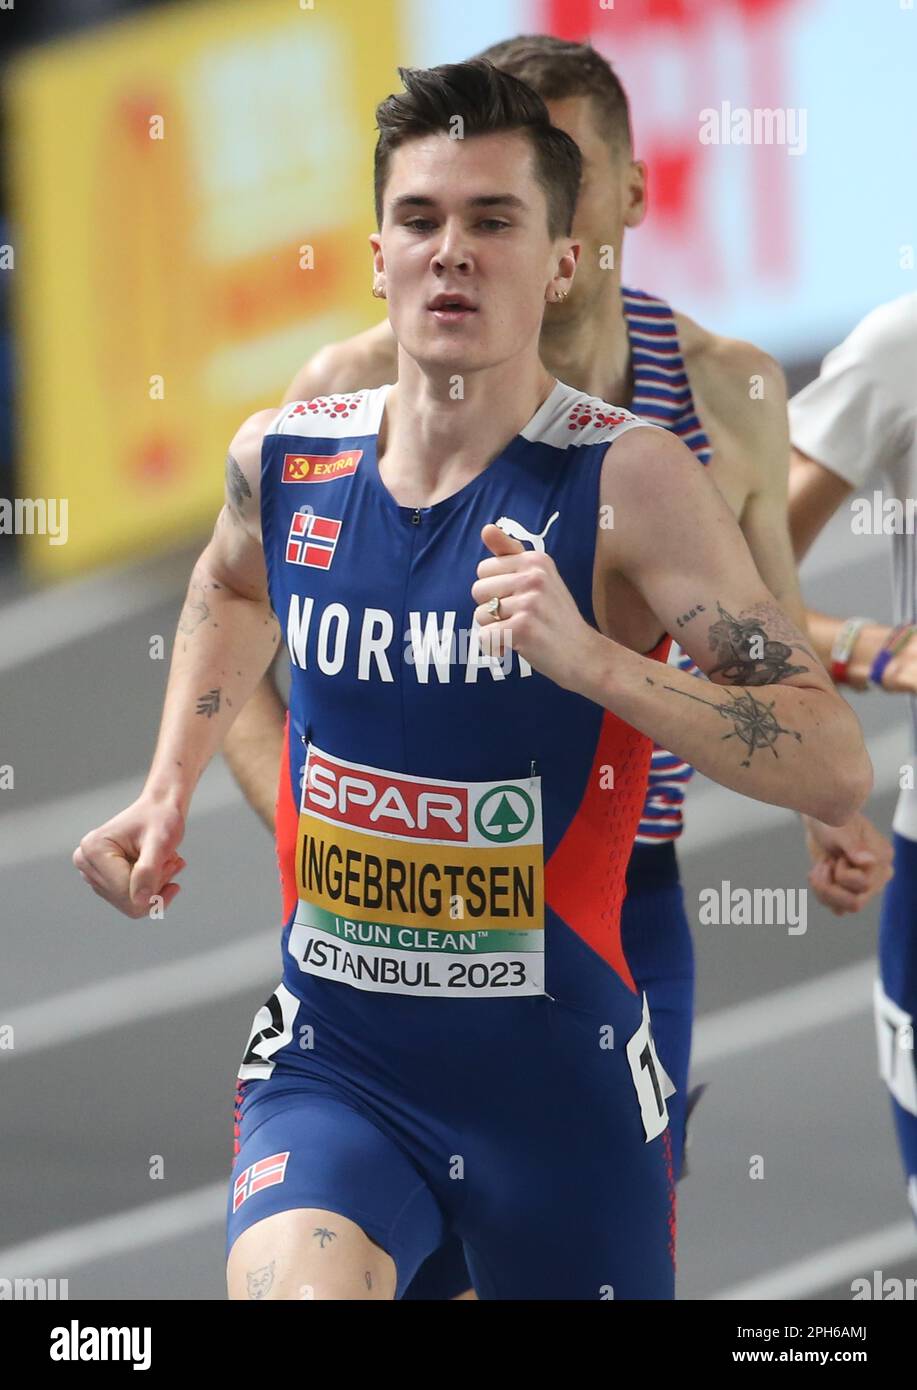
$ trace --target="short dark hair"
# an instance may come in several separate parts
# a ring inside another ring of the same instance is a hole
[[[504,131],[520,131],[532,146],[535,177],[547,197],[549,234],[553,237],[570,234],[581,179],[582,159],[578,146],[566,133],[553,126],[543,100],[522,81],[481,58],[427,69],[398,68],[406,91],[388,96],[375,110],[379,136],[375,151],[375,200],[378,225],[382,223],[384,193],[393,151],[409,140],[434,132],[453,133],[455,117],[461,118],[462,138]]]
[[[610,63],[589,44],[571,42],[547,35],[519,35],[491,46],[478,56],[526,83],[545,101],[587,96],[592,99],[596,128],[616,151],[631,156],[633,147],[629,102],[625,91]]]

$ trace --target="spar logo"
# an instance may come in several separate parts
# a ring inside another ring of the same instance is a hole
[[[515,785],[504,785],[493,788],[480,799],[474,811],[475,823],[479,832],[485,839],[495,843],[509,843],[521,839],[532,826],[535,814],[534,802],[525,791]]]
[[[468,794],[466,786],[428,781],[351,764],[343,764],[313,748],[310,752],[302,809],[352,827],[409,838],[445,840],[468,843]]]
[[[540,781],[535,777],[525,783],[475,782],[465,783],[413,776],[340,760],[311,744],[301,800],[302,813],[358,831],[405,840],[429,841],[482,848],[541,843]]]
[[[288,453],[284,455],[282,478],[283,483],[322,483],[354,474],[362,456],[362,450],[351,450],[328,456]]]

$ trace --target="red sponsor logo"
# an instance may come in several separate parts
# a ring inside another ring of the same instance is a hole
[[[468,840],[468,788],[407,779],[387,772],[346,767],[312,749],[309,759],[303,806],[305,812],[312,812],[354,828],[386,833],[405,838],[464,842]]]
[[[330,567],[341,529],[341,521],[319,516],[309,512],[295,512],[292,518],[287,540],[285,557],[287,562],[325,569]]]
[[[362,455],[362,450],[351,450],[329,456],[288,453],[284,455],[282,478],[283,483],[322,483],[355,473]]]
[[[233,1187],[233,1212],[236,1212],[247,1198],[266,1188],[283,1182],[290,1153],[287,1151],[266,1157],[246,1168],[235,1180]]]

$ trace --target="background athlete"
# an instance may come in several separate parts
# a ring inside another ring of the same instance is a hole
[[[910,762],[902,766],[901,789],[894,819],[894,875],[883,896],[879,933],[880,980],[876,992],[876,1021],[881,1073],[889,1086],[910,1204],[917,1220],[917,1084],[913,1030],[917,1007],[917,636],[917,540],[906,507],[915,508],[917,486],[917,294],[910,294],[874,310],[825,358],[819,376],[789,403],[793,448],[790,476],[790,522],[797,555],[801,558],[844,499],[870,480],[882,487],[883,500],[900,503],[903,525],[894,532],[892,543],[894,627],[859,617],[844,619],[818,613],[809,614],[809,629],[816,649],[839,683],[909,695],[912,737]]]
[[[652,296],[620,286],[625,229],[638,226],[646,212],[646,168],[634,159],[627,96],[607,61],[590,46],[536,34],[497,44],[481,55],[533,87],[547,102],[552,122],[576,140],[583,156],[584,175],[573,229],[583,248],[569,297],[546,308],[539,350],[551,373],[590,394],[625,405],[678,434],[706,467],[738,520],[762,579],[798,624],[805,622],[786,519],[788,441],[785,390],[781,368],[754,345],[714,335]],[[634,976],[649,995],[659,1055],[677,1090],[669,1101],[676,1172],[681,1168],[694,994],[694,956],[675,853],[682,825],[681,806],[691,767],[659,747],[654,753],[649,791],[628,869],[621,933]],[[808,846],[817,866],[811,885],[834,911],[858,910],[885,883],[891,848],[860,813],[842,830],[807,819]],[[230,730],[223,753],[249,800],[270,828],[275,828],[277,772],[288,735],[285,705],[269,673]],[[289,401],[391,382],[397,374],[397,344],[387,319],[371,330],[323,349],[298,372],[286,394]],[[280,785],[279,854],[287,913],[296,895],[289,871],[297,796],[284,773]],[[468,1286],[456,1245],[410,1291],[417,1296],[446,1296]],[[763,396],[749,388],[756,377],[763,384]]]
[[[263,1069],[244,1101],[229,1228],[230,1296],[244,1297],[253,1277],[271,1297],[394,1297],[450,1229],[461,1234],[476,1287],[487,1297],[667,1297],[671,1292],[671,1156],[649,1030],[607,903],[619,901],[650,750],[634,731],[659,739],[723,784],[841,825],[868,795],[872,777],[857,721],[757,573],[730,511],[679,440],[553,380],[537,357],[543,305],[568,291],[580,247],[569,234],[579,181],[579,154],[528,89],[480,62],[404,75],[409,90],[378,109],[376,275],[384,278],[399,353],[397,386],[253,415],[232,440],[225,507],[193,575],[173,657],[159,739],[145,790],[131,807],[83,839],[73,858],[98,893],[131,917],[143,915],[154,892],[168,899],[195,782],[274,654],[280,613],[294,660],[291,706],[305,722],[321,778],[305,780],[301,880],[313,875],[314,802],[343,817],[342,802],[325,799],[337,768],[362,787],[417,780],[473,799],[480,784],[544,783],[545,992],[536,986],[538,943],[513,956],[515,996],[453,999],[434,992],[454,945],[429,947],[422,985],[417,961],[389,959],[398,981],[380,985],[383,958],[332,936],[348,924],[315,917],[319,888],[300,882],[298,912],[285,928],[280,1030],[261,1030],[246,1056]],[[436,681],[387,658],[396,616],[430,606],[470,621],[486,654],[511,633],[511,670],[500,677],[488,663],[453,682],[447,654]],[[349,473],[326,483],[320,516],[286,468],[316,454],[360,453]],[[710,684],[655,660],[675,627]],[[398,852],[403,883],[419,824],[408,817],[401,832],[372,840],[377,856]],[[505,517],[548,542],[528,550],[491,523]],[[329,843],[339,858],[363,822],[351,816]],[[610,753],[617,777],[610,797],[595,776]],[[352,912],[370,917],[368,863]],[[299,1019],[322,1041],[312,1056],[300,1049]],[[619,1041],[607,1051],[595,1043],[601,1018]],[[519,909],[506,926],[517,935],[534,922]],[[448,1181],[459,1143],[464,1183]],[[465,121],[465,139],[448,136],[456,113]],[[463,561],[478,568],[469,600]],[[734,624],[755,635],[735,645]]]

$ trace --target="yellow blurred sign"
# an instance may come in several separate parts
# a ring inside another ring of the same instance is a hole
[[[188,4],[39,49],[21,59],[10,74],[16,310],[23,387],[17,495],[69,499],[69,535],[65,545],[35,535],[22,548],[33,572],[56,575],[164,548],[207,530],[220,505],[225,448],[239,424],[253,410],[280,402],[284,387],[306,356],[324,343],[376,322],[379,307],[371,297],[372,161],[375,104],[398,85],[400,0],[315,0],[311,7],[288,0]]]

